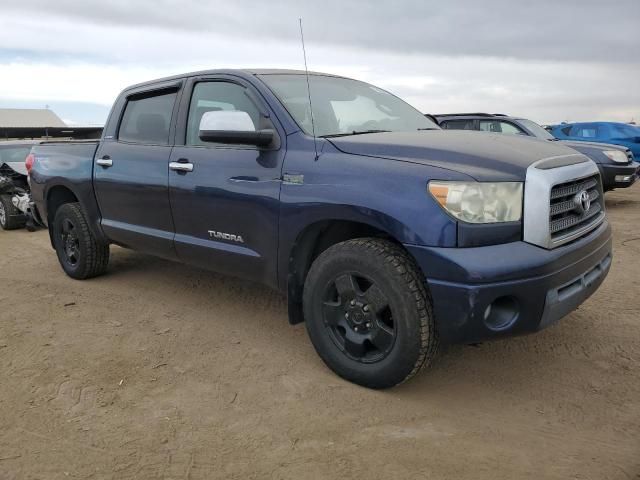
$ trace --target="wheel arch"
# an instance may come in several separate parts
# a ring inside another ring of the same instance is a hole
[[[82,193],[73,188],[73,186],[62,183],[56,183],[47,188],[44,195],[46,210],[46,221],[49,228],[50,239],[52,247],[54,246],[52,229],[53,221],[57,211],[62,205],[70,203],[79,203],[82,210],[87,217],[88,223],[94,235],[103,242],[108,242],[100,226],[100,218],[94,196],[91,196],[88,200]]]
[[[50,226],[49,231],[50,240],[52,247],[54,247],[53,230],[52,226],[57,210],[63,205],[69,203],[80,203],[77,196],[69,187],[62,185],[56,185],[48,189],[46,196],[47,224]]]
[[[387,231],[365,222],[355,220],[335,219],[323,219],[307,225],[303,230],[299,232],[289,251],[286,278],[286,287],[288,306],[288,316],[290,324],[297,324],[305,321],[302,309],[302,293],[306,277],[313,262],[318,256],[333,245],[352,239],[369,237],[385,239],[397,244],[403,248],[402,243],[393,235]]]

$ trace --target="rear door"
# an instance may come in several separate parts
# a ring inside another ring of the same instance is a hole
[[[152,90],[134,92],[127,97],[116,134],[103,141],[96,155],[94,170],[94,182],[96,195],[101,213],[103,230],[113,242],[141,251],[167,258],[176,258],[173,245],[174,227],[170,210],[168,184],[168,166],[175,130],[173,121],[178,102],[179,84],[155,86]]]
[[[228,145],[202,142],[198,136],[200,120],[205,112],[219,110],[246,111],[257,128],[265,128],[264,122],[271,122],[266,116],[274,117],[266,104],[259,100],[260,95],[251,85],[236,77],[216,76],[190,79],[183,95],[175,147],[171,155],[172,166],[187,165],[189,171],[169,169],[170,198],[176,233],[175,244],[178,256],[184,262],[272,285],[276,284],[276,269],[281,171],[285,148],[283,143],[273,148],[263,149],[246,145]],[[279,140],[285,138],[280,126],[275,121],[268,126],[277,128]]]

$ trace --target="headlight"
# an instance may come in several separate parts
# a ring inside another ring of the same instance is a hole
[[[446,211],[458,219],[471,223],[491,223],[519,221],[522,216],[523,192],[523,184],[519,182],[498,182],[492,183],[476,182],[431,181],[428,185],[429,192]]]
[[[619,163],[628,163],[629,160],[627,156],[624,152],[617,150],[611,150],[609,151],[603,151],[603,152],[608,158],[614,162]]]

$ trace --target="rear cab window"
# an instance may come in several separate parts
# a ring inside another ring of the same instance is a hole
[[[123,142],[132,143],[162,145],[168,145],[172,115],[178,91],[172,90],[134,96],[128,99],[121,120],[118,133],[118,140]]]

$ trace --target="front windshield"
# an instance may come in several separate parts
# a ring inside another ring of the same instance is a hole
[[[412,131],[428,129],[440,129],[437,125],[428,119],[420,112],[411,106],[388,92],[366,83],[350,79],[312,74],[309,78],[315,133],[318,137],[333,136],[375,131]],[[259,76],[272,90],[305,133],[313,135],[306,76],[302,74],[265,74]]]
[[[629,137],[640,137],[640,127],[635,126],[631,125],[621,124],[614,124],[613,127],[614,133],[614,137],[620,137],[624,138]]]
[[[552,134],[536,123],[530,120],[526,119],[520,119],[517,121],[525,127],[537,138],[548,140],[553,140],[556,138]]]

